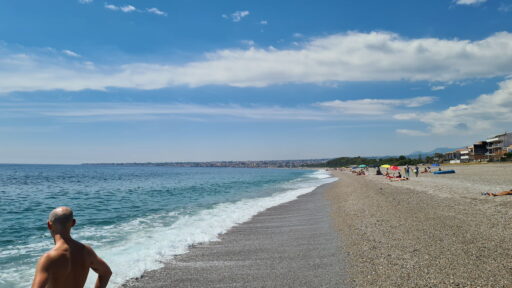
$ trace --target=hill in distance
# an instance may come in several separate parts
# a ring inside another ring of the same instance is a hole
[[[409,158],[417,158],[421,155],[422,157],[431,156],[432,156],[437,153],[439,153],[443,154],[460,148],[454,148],[440,147],[442,148],[437,148],[431,151],[427,152],[425,152],[417,151],[405,156]]]
[[[421,157],[433,156],[434,154],[439,153],[443,154],[447,152],[455,150],[460,148],[458,148],[457,148],[440,147],[428,152],[416,151],[404,156],[415,159],[420,157],[419,156],[421,155]],[[388,155],[384,156],[377,156],[365,157],[368,158],[373,159],[390,158],[397,157],[400,155]]]

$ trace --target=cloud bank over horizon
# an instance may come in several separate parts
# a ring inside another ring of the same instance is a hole
[[[159,118],[173,116],[184,116],[186,120],[203,121],[205,116],[229,119],[236,118],[263,121],[337,121],[357,115],[362,119],[389,119],[393,113],[406,110],[413,111],[417,108],[431,103],[437,99],[434,97],[426,96],[420,97],[397,99],[373,99],[341,100],[313,103],[306,105],[294,106],[242,105],[229,103],[225,104],[202,104],[180,103],[163,104],[141,103],[83,103],[78,107],[71,104],[47,103],[39,104],[21,102],[17,103],[0,104],[0,112],[5,117],[14,116],[13,111],[19,117],[41,117],[94,122],[137,120],[155,120]]]
[[[499,83],[499,88],[492,93],[480,95],[475,99],[467,103],[452,106],[442,111],[421,113],[410,113],[398,114],[393,118],[400,120],[418,121],[427,125],[427,131],[411,130],[406,133],[403,131],[396,131],[399,133],[415,136],[420,136],[436,134],[441,135],[455,134],[456,135],[465,134],[471,132],[493,131],[497,130],[501,131],[511,127],[512,123],[512,78]]]
[[[117,65],[98,65],[84,59],[88,58],[84,54],[81,60],[72,60],[6,50],[0,50],[0,94],[18,91],[38,91],[61,90],[67,91],[94,90],[105,90],[109,88],[120,88],[150,90],[179,86],[196,87],[211,85],[239,87],[265,87],[273,85],[306,83],[321,85],[336,82],[394,81],[415,81],[448,82],[467,79],[512,75],[512,33],[500,32],[478,41],[451,39],[425,38],[409,39],[390,32],[378,32],[364,33],[350,32],[314,38],[302,43],[299,48],[257,48],[253,46],[245,49],[237,48],[220,50],[204,54],[201,59],[180,65],[140,62]]]

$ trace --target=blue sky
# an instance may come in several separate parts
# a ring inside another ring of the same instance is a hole
[[[512,1],[499,0],[367,1],[259,1],[65,0],[47,1],[21,0],[4,2],[0,11],[0,163],[52,163],[245,160],[325,158],[341,156],[404,154],[419,150],[426,151],[439,147],[459,147],[512,128]]]

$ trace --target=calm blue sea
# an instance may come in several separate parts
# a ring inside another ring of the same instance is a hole
[[[117,166],[12,165],[0,165],[0,287],[29,287],[34,271],[34,267],[39,256],[52,247],[53,242],[46,228],[47,214],[57,206],[65,205],[74,208],[77,224],[72,233],[77,240],[91,245],[111,266],[114,273],[112,279],[113,287],[132,277],[140,276],[144,270],[155,269],[162,266],[162,261],[187,251],[188,246],[195,243],[217,240],[217,236],[235,225],[246,221],[256,214],[268,208],[292,200],[301,195],[309,192],[320,185],[334,180],[326,172],[310,170],[268,169],[200,168]]]

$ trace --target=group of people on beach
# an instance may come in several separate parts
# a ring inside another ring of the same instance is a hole
[[[411,169],[414,174],[418,178],[419,174],[432,173],[432,170],[430,166],[424,167],[423,171],[420,172],[420,168],[416,165],[412,170],[409,165],[405,165],[407,166],[403,167],[404,177],[399,169],[396,175],[389,172],[389,168],[386,168],[386,171],[383,173],[380,167],[377,166],[376,175],[380,176],[384,176],[391,181],[404,181],[409,180]],[[482,193],[483,196],[501,196],[512,195],[512,188],[511,190],[499,192],[498,193],[486,192]],[[437,171],[443,171],[440,166]],[[364,173],[361,175],[365,175]]]
[[[363,176],[367,175],[367,172],[363,169],[359,169],[361,170],[352,170],[352,173],[357,175],[358,176]]]
[[[394,171],[391,175],[388,168],[385,169],[387,170],[383,173],[380,167],[377,167],[376,174],[380,176],[384,176],[391,181],[400,181],[409,180],[411,172],[414,173],[415,177],[418,177],[420,173],[420,168],[416,165],[413,169],[408,165],[406,165],[402,170],[402,171],[398,170],[396,170],[396,175]],[[424,169],[428,172],[421,172],[422,173],[430,173],[430,167],[427,168]],[[403,171],[403,175],[401,172]]]
[[[390,172],[390,168],[388,168],[383,172],[380,167],[376,167],[376,176],[383,176],[387,179],[393,182],[400,181],[405,181],[409,180],[411,172],[417,177],[422,174],[432,173],[432,168],[429,166],[423,167],[422,172],[418,165],[414,167],[407,165],[400,169],[393,171],[395,172]],[[484,196],[501,196],[512,195],[512,188],[511,190],[494,193],[490,192],[485,192],[481,194]],[[357,170],[352,169],[350,172],[358,176],[363,176],[368,175],[369,171],[368,167]],[[440,165],[437,169],[437,171],[443,171]]]

